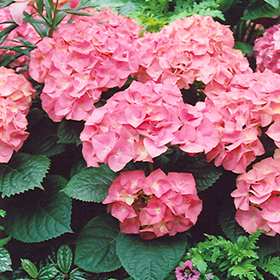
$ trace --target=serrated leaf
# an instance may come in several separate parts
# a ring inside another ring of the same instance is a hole
[[[30,260],[26,259],[21,259],[21,263],[22,267],[32,278],[36,278],[38,274],[38,271],[36,267]]]
[[[64,143],[69,144],[73,143],[77,145],[77,147],[80,143],[81,145],[80,134],[84,127],[84,123],[83,122],[73,121],[66,121],[64,118],[59,124],[57,133],[58,139],[59,139],[57,143]]]
[[[128,273],[136,280],[163,280],[175,267],[184,253],[185,253],[186,243],[186,237],[185,233],[179,234],[173,237],[168,237],[166,236],[150,240],[142,240],[139,235],[134,235],[119,233],[117,240],[117,252],[123,266]]]
[[[43,184],[46,189],[46,193],[40,190],[33,190],[35,191],[25,193],[10,200],[7,204],[7,215],[5,218],[5,228],[7,233],[12,235],[16,239],[23,242],[41,242],[61,235],[68,232],[72,232],[70,227],[71,215],[71,199],[59,191],[66,185],[67,181],[63,177],[56,175],[51,175],[46,177]]]
[[[119,225],[117,220],[110,215],[102,215],[96,217],[89,222],[83,229],[80,234],[78,238],[75,255],[75,259],[74,263],[79,267],[87,271],[96,273],[112,271],[120,267],[121,264],[116,252],[116,241],[119,231]]]
[[[20,150],[25,152],[35,154],[35,155],[42,154],[48,157],[52,157],[52,156],[60,154],[66,150],[66,144],[62,143],[58,143],[59,139],[57,135],[58,124],[51,121],[45,113],[42,110],[34,109],[29,112],[27,118],[29,123],[28,130],[31,133]]]
[[[189,161],[186,168],[186,171],[191,173],[194,177],[195,178],[196,186],[198,192],[205,190],[210,187],[219,179],[222,174],[221,169],[218,168],[212,163],[207,162],[204,156],[205,155],[194,155]]]
[[[10,255],[8,251],[3,247],[0,247],[0,272],[11,271],[12,271],[11,264],[12,264]]]
[[[269,4],[274,8],[276,9],[279,8],[279,0],[264,0],[265,2]]]
[[[220,213],[219,219],[219,223],[223,231],[229,239],[233,242],[237,242],[238,237],[244,235],[245,232],[244,231],[241,226],[237,223],[235,219],[235,215],[236,211],[234,207],[230,207],[228,204],[225,208],[224,206],[222,210]]]
[[[280,14],[279,13],[279,9],[277,9],[273,8],[270,4],[265,3],[264,5],[263,2],[264,1],[257,1],[256,3],[247,9],[246,10],[244,13],[244,16],[240,19],[245,20],[251,20],[264,17],[269,17]]]
[[[38,279],[39,280],[50,280],[54,278],[59,272],[59,271],[54,264],[48,264],[40,269],[37,277]]]
[[[58,267],[63,271],[61,272],[68,273],[72,264],[73,256],[71,248],[67,245],[63,245],[58,249],[57,256],[57,263]]]
[[[73,198],[80,200],[90,202],[88,201],[95,202],[102,202],[107,197],[109,188],[112,184],[114,180],[118,175],[110,169],[107,165],[101,165],[97,168],[90,167],[75,175],[71,178],[67,185],[63,190],[64,193]]]
[[[12,157],[8,164],[0,164],[0,192],[2,192],[2,197],[9,196],[20,193],[25,191],[34,189],[36,187],[43,189],[41,184],[49,168],[50,160],[46,157],[42,155],[33,155],[22,153],[15,153]]]

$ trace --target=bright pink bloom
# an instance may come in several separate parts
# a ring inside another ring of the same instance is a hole
[[[135,41],[137,39],[141,29],[133,20],[122,16],[113,14],[107,10],[99,13],[94,13],[93,17],[74,16],[72,24],[62,25],[58,28],[58,31],[53,33],[53,38],[45,38],[37,44],[37,48],[31,52],[31,57],[29,71],[31,77],[38,82],[44,82],[45,86],[41,95],[43,109],[47,112],[52,120],[59,121],[64,117],[67,119],[82,120],[86,120],[95,109],[94,104],[99,101],[102,91],[115,87],[122,87],[126,81],[129,75],[136,73],[138,69],[138,59]],[[72,8],[78,4],[79,0],[74,0],[69,3]]]
[[[280,57],[280,26],[279,24],[271,27],[267,29],[266,30],[263,36],[263,37],[257,39],[255,43],[254,49],[258,52],[256,58],[257,64],[257,68],[258,70],[263,72],[265,69],[269,69],[275,73],[276,73],[280,74],[280,65],[279,61]]]
[[[129,233],[139,233],[142,238],[147,240],[167,234],[174,235],[178,232],[182,232],[187,230],[195,224],[198,216],[202,209],[202,203],[196,193],[194,179],[191,174],[179,173],[174,172],[167,176],[159,169],[154,171],[146,178],[143,171],[138,171],[122,172],[120,176],[115,179],[112,185],[109,189],[109,194],[103,203],[108,205],[107,210],[120,221],[120,228],[122,232]],[[178,183],[175,179],[178,178]]]
[[[255,232],[259,229],[263,229],[267,231],[271,229],[269,227],[267,224],[266,220],[261,217],[261,211],[255,207],[251,206],[250,205],[249,211],[243,211],[239,209],[237,210],[236,217],[236,221],[243,227],[246,232],[250,233]]]
[[[29,106],[31,105],[32,97],[35,97],[35,91],[23,75],[17,75],[14,70],[0,67],[0,136],[0,162],[4,163],[9,161],[12,155],[13,151],[18,151],[21,147],[28,136],[29,133],[25,131],[27,127],[27,123],[26,116],[29,110]]]
[[[237,189],[230,194],[234,197],[234,202],[237,210],[236,219],[239,224],[248,232],[256,231],[258,229],[264,229],[267,235],[275,235],[276,233],[280,233],[280,199],[278,196],[280,192],[280,177],[279,152],[277,149],[273,158],[267,158],[255,164],[250,171],[241,175],[237,179]]]
[[[69,5],[71,9],[73,9],[77,8],[80,2],[80,0],[69,0]]]

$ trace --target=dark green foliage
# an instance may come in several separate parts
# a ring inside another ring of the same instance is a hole
[[[142,240],[139,235],[131,235],[119,233],[117,240],[117,253],[123,266],[130,275],[136,280],[163,280],[176,265],[184,253],[187,242],[185,233],[170,237],[165,236],[151,240]]]
[[[190,255],[185,259],[190,259],[198,270],[203,274],[212,273],[219,279],[226,279],[239,280],[247,279],[252,280],[261,279],[265,279],[262,275],[264,271],[270,273],[279,278],[280,268],[279,264],[280,258],[278,257],[269,258],[264,262],[259,262],[259,257],[257,251],[258,247],[256,244],[263,231],[258,231],[248,236],[239,236],[235,243],[225,239],[221,236],[206,235],[208,240],[198,243],[196,247],[191,248],[188,253]]]

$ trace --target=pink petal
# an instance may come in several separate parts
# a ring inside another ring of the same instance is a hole
[[[69,0],[69,5],[71,9],[75,9],[77,6],[78,8],[78,6],[80,2],[80,0]]]
[[[19,3],[15,3],[10,6],[10,12],[13,19],[18,25],[21,25],[23,22],[23,14],[24,10],[26,7],[29,1],[25,1],[27,2]]]

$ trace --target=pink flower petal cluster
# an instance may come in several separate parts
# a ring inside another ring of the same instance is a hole
[[[201,81],[206,84],[213,80],[221,84],[227,83],[232,77],[236,73],[243,71],[249,67],[247,60],[243,56],[240,50],[231,49],[234,45],[234,41],[232,33],[228,27],[220,24],[208,16],[204,17],[197,15],[175,21],[166,26],[159,33],[144,33],[144,36],[137,41],[139,50],[140,66],[138,74],[138,81],[145,82],[152,79],[152,80],[166,84],[176,84],[181,88],[189,89],[189,84],[191,84],[196,80]]]
[[[24,141],[29,136],[26,131],[27,123],[26,116],[28,112],[31,101],[35,94],[35,91],[23,75],[17,75],[12,69],[8,69],[4,67],[0,67],[0,138],[0,162],[5,163],[9,161],[12,155],[13,151],[18,151],[21,147]]]
[[[257,69],[262,72],[266,69],[270,69],[272,72],[280,74],[280,24],[271,27],[266,30],[263,36],[263,37],[257,39],[255,42],[254,50],[258,52],[256,57],[257,65]]]
[[[109,194],[103,203],[108,204],[108,211],[120,221],[120,228],[122,232],[138,234],[144,239],[150,239],[168,234],[172,236],[179,232],[183,232],[187,230],[196,223],[198,216],[202,209],[202,201],[198,198],[194,179],[191,173],[178,173],[172,172],[167,175],[161,170],[157,168],[147,178],[142,170],[126,172],[122,172],[120,176],[115,179],[109,190]]]
[[[144,84],[134,81],[129,88],[122,92],[117,93],[107,101],[107,104],[102,107],[95,110],[86,122],[80,137],[83,143],[83,155],[89,167],[90,166],[97,167],[99,162],[107,163],[113,171],[120,171],[130,160],[154,162],[151,160],[167,151],[169,145],[179,145],[182,150],[190,154],[192,154],[209,151],[217,145],[219,141],[219,136],[212,123],[200,110],[200,108],[184,103],[180,91],[176,85],[168,85],[160,84],[150,81]]]
[[[30,75],[34,80],[45,83],[41,96],[43,109],[47,112],[51,119],[55,121],[61,121],[62,118],[77,120],[86,120],[95,108],[93,104],[99,100],[102,92],[110,88],[123,86],[129,75],[138,71],[138,60],[137,51],[134,43],[140,32],[141,28],[132,20],[119,15],[113,14],[107,10],[102,12],[93,14],[93,17],[75,17],[72,24],[62,26],[58,28],[58,32],[54,33],[53,38],[45,38],[37,44],[38,48],[32,51],[29,71]]]
[[[276,150],[275,153],[274,158],[270,157],[256,163],[250,171],[241,175],[237,179],[237,189],[233,191],[231,195],[234,199],[235,206],[237,210],[236,217],[237,222],[249,233],[257,231],[259,229],[265,230],[267,235],[273,236],[277,233],[280,233],[280,150]]]
[[[134,81],[129,88],[122,92],[118,92],[108,100],[106,105],[95,110],[86,122],[80,137],[83,143],[83,155],[88,165],[97,167],[99,162],[103,162],[109,165],[112,170],[119,171],[131,160],[138,161],[147,161],[152,162],[152,158],[156,157],[163,153],[168,149],[166,145],[176,137],[172,133],[177,131],[182,124],[178,117],[179,113],[179,104],[183,103],[180,91],[176,85],[169,85],[157,84],[151,81],[144,84]]]
[[[266,127],[273,122],[266,134],[275,140],[276,145],[280,143],[280,139],[277,132],[279,128],[280,101],[279,97],[280,91],[280,82],[279,75],[267,70],[263,72],[264,73],[248,71],[234,75],[231,82],[227,85],[222,86],[214,82],[206,86],[204,91],[207,96],[205,103],[206,108],[211,108],[220,114],[220,119],[219,117],[213,122],[220,135],[220,140],[218,145],[207,154],[208,161],[215,159],[216,166],[223,165],[225,169],[230,170],[236,173],[245,173],[248,165],[255,160],[257,156],[261,155],[265,152],[262,144],[259,139],[261,135],[260,127]]]

